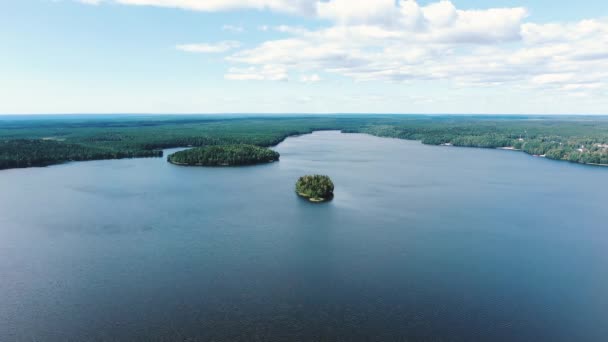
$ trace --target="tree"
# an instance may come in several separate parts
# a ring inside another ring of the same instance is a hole
[[[296,192],[301,196],[307,198],[312,201],[322,201],[331,199],[333,197],[334,185],[332,181],[328,176],[322,175],[307,175],[300,177],[296,183]]]

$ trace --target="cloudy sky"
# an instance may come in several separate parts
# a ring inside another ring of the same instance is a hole
[[[142,0],[0,0],[0,114],[34,113],[453,113],[608,114],[608,6],[604,0],[570,1],[540,0],[424,0]]]

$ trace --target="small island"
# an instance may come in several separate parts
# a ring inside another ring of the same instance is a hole
[[[188,166],[235,166],[252,165],[277,161],[280,157],[279,153],[270,149],[251,145],[240,144],[238,145],[217,145],[195,148],[174,153],[168,156],[167,161],[173,164]]]
[[[305,198],[312,202],[322,202],[330,200],[333,198],[334,185],[332,181],[328,176],[322,175],[306,175],[299,178],[296,184],[296,193],[300,196]]]

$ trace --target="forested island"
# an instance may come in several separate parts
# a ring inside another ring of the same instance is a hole
[[[332,181],[328,176],[322,175],[306,175],[301,177],[300,177],[296,183],[296,193],[300,196],[305,198],[312,202],[323,202],[333,199],[334,185]]]
[[[273,162],[279,160],[281,154],[270,149],[251,145],[240,144],[238,145],[219,145],[195,148],[174,153],[168,156],[168,161],[176,165],[199,166],[237,166],[250,165]]]
[[[164,148],[185,147],[208,147],[246,144],[261,147],[275,146],[289,136],[304,134],[317,130],[340,130],[345,133],[364,133],[378,136],[420,141],[424,144],[489,148],[506,148],[552,159],[587,164],[608,165],[608,117],[602,116],[461,116],[387,115],[281,116],[237,117],[213,116],[129,116],[54,116],[50,118],[32,117],[0,117],[0,169],[51,165],[71,161],[147,157],[162,157]]]

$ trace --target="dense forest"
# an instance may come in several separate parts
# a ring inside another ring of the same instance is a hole
[[[100,147],[90,146],[72,143],[67,143],[50,140],[19,139],[15,140],[0,141],[0,169],[17,168],[23,168],[35,166],[46,166],[67,161],[78,161],[108,159],[115,159],[139,157],[161,157],[164,153],[159,150],[125,149],[120,150]]]
[[[342,129],[340,127],[355,127],[357,124],[348,119],[324,118],[315,119],[302,117],[292,118],[224,118],[208,116],[153,116],[149,117],[129,116],[118,116],[89,119],[85,117],[58,116],[51,119],[40,118],[29,120],[0,118],[0,169],[36,166],[44,166],[71,161],[139,157],[161,157],[164,148],[247,144],[263,147],[275,146],[289,136],[309,133],[315,130]]]
[[[240,144],[238,145],[219,145],[195,148],[174,153],[168,156],[168,161],[174,164],[194,166],[230,166],[251,165],[263,163],[267,163],[279,160],[280,154],[277,152],[267,148],[250,145]]]
[[[313,202],[320,202],[333,199],[334,185],[332,181],[328,176],[322,175],[306,175],[301,177],[300,177],[296,183],[295,189],[297,194],[308,199]]]
[[[489,148],[509,148],[553,159],[590,164],[608,164],[608,117],[576,116],[477,116],[369,115],[225,117],[217,116],[131,116],[56,116],[47,118],[41,117],[0,117],[0,169],[49,165],[71,161],[141,157],[162,157],[162,149],[176,147],[201,147],[245,144],[266,147],[276,145],[287,137],[311,132],[315,130],[341,130],[347,133],[365,133],[382,137],[417,140],[425,144]]]
[[[558,117],[522,118],[518,117],[501,119],[467,118],[454,117],[450,120],[431,120],[431,122],[419,122],[400,123],[389,125],[368,125],[358,129],[345,130],[345,132],[367,133],[375,136],[414,140],[420,140],[423,144],[485,148],[505,148],[522,151],[529,154],[548,158],[586,164],[608,165],[608,122],[606,117],[593,118],[589,117]]]

